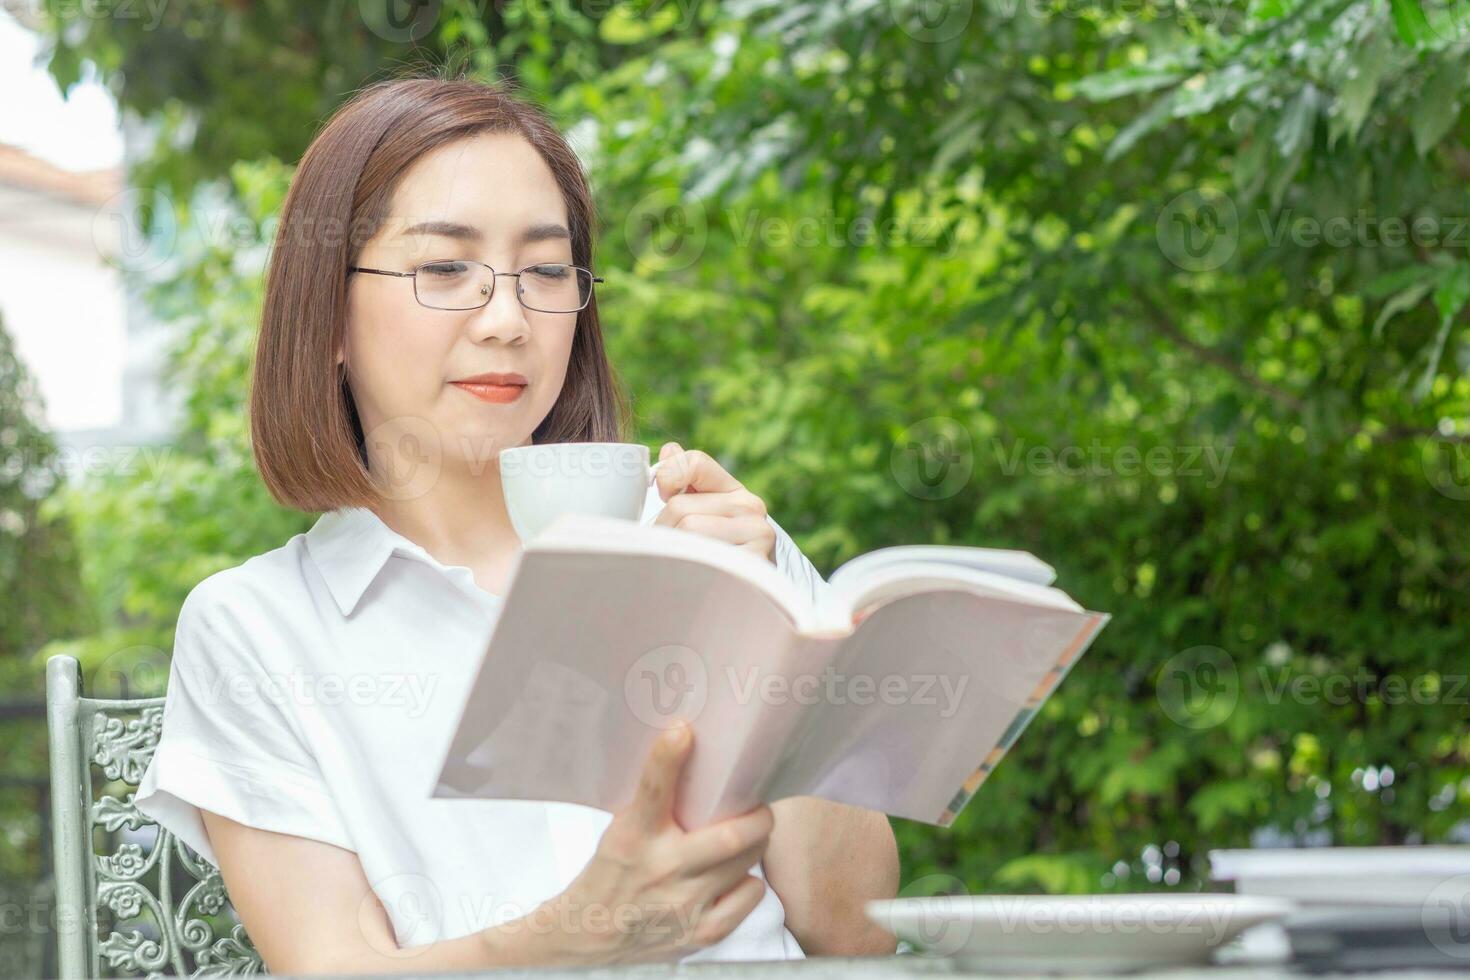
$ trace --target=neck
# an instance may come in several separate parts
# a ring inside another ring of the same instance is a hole
[[[421,493],[403,492],[398,500],[389,495],[370,508],[391,529],[419,545],[442,564],[469,567],[478,577],[495,578],[491,571],[502,568],[520,551],[521,543],[511,524],[505,504],[498,465],[494,460],[473,473],[458,461],[446,459],[433,483]]]

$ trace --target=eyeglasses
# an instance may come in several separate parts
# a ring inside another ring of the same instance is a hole
[[[491,300],[498,276],[517,277],[517,296],[523,307],[537,312],[560,313],[577,312],[586,307],[591,297],[593,284],[605,281],[583,268],[563,263],[540,263],[513,273],[499,273],[486,264],[473,260],[438,260],[419,264],[411,273],[350,266],[349,271],[413,279],[416,300],[425,307],[439,310],[462,311],[481,308]]]

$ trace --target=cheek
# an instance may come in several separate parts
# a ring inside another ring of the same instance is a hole
[[[441,385],[441,367],[452,336],[431,322],[423,322],[423,310],[409,293],[406,307],[400,297],[376,295],[349,304],[346,332],[345,359],[359,411],[386,417],[420,409],[423,399],[437,393]]]
[[[547,411],[555,404],[565,381],[575,334],[575,325],[550,329],[542,332],[546,339],[541,360],[545,366],[543,377],[547,383],[542,386],[540,407]]]

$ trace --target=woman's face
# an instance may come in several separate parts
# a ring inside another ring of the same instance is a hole
[[[497,277],[490,301],[479,309],[454,311],[426,308],[416,300],[413,279],[354,272],[349,278],[346,334],[339,361],[344,363],[373,465],[391,471],[407,460],[462,467],[475,475],[496,468],[499,449],[526,444],[555,403],[564,382],[578,314],[535,312],[519,304],[515,278]],[[464,138],[425,154],[401,177],[384,227],[363,249],[356,266],[410,273],[419,263],[472,259],[507,274],[540,263],[570,263],[573,257],[566,207],[551,170],[530,144],[518,135],[496,133]],[[519,374],[527,382],[514,398],[502,400],[508,392],[455,383],[487,373]]]

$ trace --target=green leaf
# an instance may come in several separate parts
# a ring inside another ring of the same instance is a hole
[[[1161,70],[1145,66],[1136,66],[1095,74],[1082,79],[1075,84],[1076,92],[1091,101],[1100,102],[1118,98],[1122,96],[1153,91],[1176,83],[1185,76],[1179,71]]]
[[[1184,118],[1210,111],[1219,105],[1234,98],[1249,86],[1259,83],[1263,79],[1260,71],[1237,64],[1232,64],[1222,70],[1206,76],[1199,75],[1182,84],[1177,91],[1178,96],[1172,108],[1172,115],[1177,118]]]
[[[1165,124],[1171,118],[1174,99],[1177,94],[1177,90],[1164,96],[1157,101],[1145,112],[1136,118],[1117,135],[1105,154],[1105,161],[1113,162],[1125,154],[1139,141]]]
[[[1441,324],[1431,349],[1425,371],[1416,389],[1415,396],[1421,400],[1429,395],[1455,319],[1470,301],[1470,263],[1462,262],[1445,267],[1434,296],[1436,307],[1441,317]]]
[[[1304,149],[1310,138],[1321,100],[1320,92],[1309,83],[1304,86],[1285,113],[1275,135],[1275,142],[1281,156],[1285,158],[1294,157]]]
[[[1391,60],[1392,49],[1384,33],[1376,32],[1369,39],[1349,55],[1347,80],[1340,86],[1332,112],[1332,118],[1329,130],[1329,144],[1334,146],[1341,135],[1347,135],[1350,140],[1355,140],[1372,107]]]
[[[1306,156],[1308,141],[1303,140],[1296,144],[1295,152],[1287,158],[1284,164],[1274,175],[1271,181],[1270,196],[1271,205],[1273,209],[1279,207],[1287,189],[1297,174]]]
[[[1382,329],[1392,318],[1417,306],[1434,287],[1434,282],[1428,278],[1409,286],[1393,296],[1384,306],[1372,328],[1372,337],[1375,341],[1380,337]]]
[[[1034,886],[1049,894],[1075,894],[1088,892],[1093,888],[1094,872],[1084,861],[1064,855],[1034,854],[1008,860],[995,874],[995,883],[1011,889]]]
[[[1382,299],[1417,283],[1427,281],[1432,284],[1438,280],[1438,269],[1422,264],[1412,264],[1383,273],[1362,287],[1361,292],[1365,297],[1372,299]]]
[[[632,7],[620,5],[611,7],[598,25],[598,35],[609,44],[626,45],[639,43],[662,34],[674,26],[679,18],[679,5],[671,4],[653,12],[641,12]]]
[[[1458,61],[1444,61],[1425,84],[1419,102],[1409,117],[1416,150],[1422,158],[1448,133],[1458,119],[1461,109],[1460,94],[1465,83],[1464,67]]]
[[[1247,139],[1242,147],[1236,154],[1232,170],[1234,186],[1243,198],[1251,198],[1259,191],[1261,181],[1265,176],[1271,143],[1262,132],[1258,131]]]
[[[1412,46],[1417,47],[1433,42],[1435,35],[1420,5],[1418,0],[1390,0],[1392,16],[1396,30],[1401,40]]]
[[[1462,262],[1445,268],[1434,297],[1436,306],[1441,317],[1453,317],[1460,313],[1470,301],[1470,263]]]
[[[954,160],[976,148],[979,144],[983,130],[982,122],[974,115],[959,115],[945,125],[939,136],[939,148],[930,166],[930,172],[936,176],[945,174]]]
[[[57,44],[46,67],[55,81],[60,91],[64,94],[80,79],[81,69],[81,60],[76,50],[65,44]]]
[[[1258,805],[1266,803],[1268,796],[1265,786],[1256,780],[1238,779],[1218,782],[1202,789],[1189,800],[1188,808],[1198,819],[1202,829],[1209,830],[1229,824],[1232,817],[1241,818],[1249,817]]]

